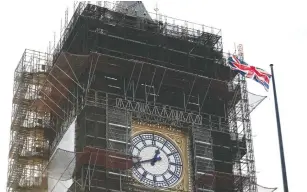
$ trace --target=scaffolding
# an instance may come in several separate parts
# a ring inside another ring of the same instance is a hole
[[[89,145],[105,149],[106,153],[115,151],[129,157],[130,128],[132,119],[142,122],[171,125],[179,127],[187,127],[190,134],[192,151],[190,159],[193,164],[193,186],[195,191],[211,190],[216,191],[256,191],[256,187],[251,146],[252,141],[247,117],[254,106],[249,105],[247,98],[247,92],[237,75],[225,67],[226,63],[223,57],[220,30],[160,15],[145,13],[153,16],[141,18],[137,12],[126,11],[125,7],[120,8],[121,4],[105,2],[103,7],[82,3],[77,8],[54,53],[55,68],[62,68],[66,62],[72,72],[65,79],[74,79],[75,84],[82,88],[80,114],[77,119],[80,128],[75,132],[78,140],[75,153],[81,152]],[[133,180],[129,171],[120,169],[101,167],[95,169],[106,174],[100,176],[104,181],[97,182],[100,186],[91,185],[84,176],[91,168],[82,165],[74,174],[75,180],[84,188],[88,188],[92,190],[100,188],[118,190],[128,189],[137,191],[137,184]],[[181,66],[179,60],[166,62],[162,59],[139,50],[146,49],[152,53],[163,49],[166,55],[176,54],[185,61],[187,53],[189,65],[194,65],[201,60],[205,61],[206,70],[192,70]],[[132,44],[142,44],[147,35],[146,44],[136,52],[128,51],[125,46],[125,42],[133,49]],[[202,181],[207,175],[212,175],[215,181],[208,186],[201,185]],[[76,31],[80,23],[86,23],[85,32]],[[184,94],[179,95],[173,87],[182,86]],[[72,48],[79,44],[78,38],[84,42],[81,49]],[[216,112],[209,103],[215,103],[217,108],[224,108]],[[186,42],[184,46],[175,46],[175,42]],[[154,48],[149,48],[155,41],[160,43]],[[59,106],[60,100],[51,98]],[[137,29],[138,37],[131,34]],[[257,102],[260,103],[264,98],[260,96]],[[60,129],[65,132],[67,125]],[[206,53],[206,57],[201,56],[201,52]],[[171,94],[176,95],[177,99],[172,98]],[[64,134],[59,132],[59,138]],[[70,67],[83,65],[78,68]],[[68,83],[61,81],[64,86]],[[75,184],[73,189],[78,190]]]
[[[249,93],[246,88],[246,82],[227,67],[222,45],[221,30],[144,11],[146,17],[130,10],[122,4],[105,2],[103,6],[99,6],[81,2],[77,7],[53,54],[52,66],[49,57],[45,62],[44,72],[33,94],[35,99],[25,99],[30,79],[19,80],[24,68],[19,67],[15,77],[14,100],[13,111],[10,166],[8,189],[18,191],[17,186],[24,186],[24,181],[29,179],[21,176],[26,166],[21,163],[20,155],[27,146],[32,144],[22,133],[21,124],[34,118],[43,124],[41,132],[32,124],[31,128],[35,127],[36,138],[40,137],[38,133],[44,135],[40,143],[46,145],[44,158],[41,162],[40,174],[41,184],[36,186],[47,188],[43,181],[48,176],[57,180],[56,185],[62,181],[73,180],[73,184],[66,189],[70,191],[161,191],[157,188],[148,188],[136,181],[132,175],[133,162],[130,149],[132,122],[172,126],[188,135],[189,179],[189,186],[192,191],[223,192],[257,192],[257,186],[255,173],[251,130],[249,114],[266,98]],[[76,118],[74,151],[68,151],[57,147],[72,123]],[[176,188],[168,188],[162,191],[189,191]],[[43,113],[45,119],[34,115]],[[50,186],[49,190],[54,191],[56,186]],[[37,114],[27,114],[34,109]],[[27,129],[27,135],[33,134]]]
[[[43,175],[42,171],[47,164],[49,159],[49,141],[45,134],[48,132],[46,125],[49,125],[50,113],[44,110],[45,109],[42,105],[44,98],[39,95],[38,92],[41,88],[51,64],[51,56],[44,53],[26,49],[15,71],[14,80],[13,103],[10,146],[9,157],[9,163],[8,178],[7,191],[42,191],[47,189],[46,175]]]
[[[66,179],[75,179],[75,183],[71,189],[76,191],[86,188],[93,190],[99,188],[119,190],[136,191],[138,186],[131,176],[130,166],[131,158],[129,150],[130,146],[130,130],[132,119],[142,122],[148,122],[154,124],[162,124],[188,128],[191,136],[192,162],[194,162],[194,181],[195,190],[202,191],[211,189],[212,191],[225,190],[216,188],[223,183],[229,183],[221,185],[231,189],[235,187],[237,191],[256,191],[257,184],[252,182],[254,178],[246,167],[254,162],[247,157],[247,142],[251,142],[245,134],[241,114],[250,115],[241,111],[242,100],[239,79],[237,75],[231,83],[214,80],[228,86],[226,90],[233,90],[233,95],[227,108],[227,116],[219,116],[196,111],[191,111],[173,106],[159,104],[154,98],[150,103],[131,97],[125,97],[118,93],[119,86],[117,79],[108,76],[104,76],[105,81],[100,81],[96,75],[100,86],[110,87],[115,92],[95,90],[95,81],[88,85],[89,89],[84,90],[84,96],[80,105],[83,106],[77,118],[78,128],[76,135],[78,142],[76,146],[76,152],[64,152],[71,157],[58,155],[50,161],[51,167],[48,172],[52,173],[53,169],[58,170],[56,162],[67,162],[63,165],[69,164],[60,175],[59,173],[53,177],[61,180],[61,175],[71,175]],[[89,55],[79,55],[63,52],[53,67],[62,66],[65,58],[65,63],[71,66],[79,66],[83,64],[82,68],[95,69],[95,71],[89,70],[88,78],[98,74],[98,70],[108,70],[108,62],[120,64],[121,66],[134,65],[140,58],[131,60],[93,52]],[[246,104],[250,112],[266,98],[248,93],[251,97],[250,102]],[[107,165],[109,161],[114,161],[113,156],[127,160],[121,163],[129,167],[122,166],[115,160],[117,167]],[[218,157],[212,154],[223,154],[229,157],[229,162],[221,162],[226,157]],[[168,68],[165,72],[169,78],[175,69]],[[87,152],[90,145],[101,152]],[[58,129],[64,131],[58,134],[59,138],[67,130],[68,126]],[[229,173],[223,171],[225,164],[229,164]],[[124,70],[128,73],[121,76],[131,77],[131,72]],[[187,72],[175,70],[182,76]],[[72,158],[77,163],[68,164]],[[200,79],[204,79],[208,81],[207,77],[196,77]],[[157,65],[155,67],[165,69],[165,67]],[[213,181],[209,184],[205,182],[209,179]],[[80,155],[89,154],[83,159]],[[141,77],[152,78],[145,74]],[[52,102],[61,102],[57,98]],[[139,68],[139,73],[146,73]],[[170,80],[164,79],[165,84]],[[72,171],[79,170],[80,174]],[[130,90],[121,90],[126,93]],[[145,85],[142,91],[146,91]],[[89,178],[97,178],[94,181]],[[149,66],[154,64],[145,63]],[[143,61],[138,63],[144,65]],[[120,73],[120,68],[116,71]],[[161,85],[161,81],[156,83]],[[89,172],[92,176],[88,177]]]

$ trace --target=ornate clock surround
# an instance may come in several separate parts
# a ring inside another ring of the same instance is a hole
[[[190,166],[191,168],[190,156],[189,141],[188,134],[179,129],[175,127],[164,125],[157,124],[153,124],[145,122],[136,121],[132,121],[131,132],[131,136],[133,137],[140,134],[147,133],[151,133],[163,136],[164,137],[171,141],[177,147],[182,159],[182,174],[180,179],[177,184],[170,188],[175,191],[191,191],[192,185],[191,187],[191,183]],[[139,183],[142,185],[144,184]]]

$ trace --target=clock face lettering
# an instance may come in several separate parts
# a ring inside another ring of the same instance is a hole
[[[159,135],[151,133],[144,133],[134,136],[132,139],[132,143],[131,152],[134,157],[134,165],[132,169],[133,175],[137,180],[147,186],[151,187],[166,188],[171,187],[178,183],[181,177],[182,173],[182,159],[179,151],[171,141]]]

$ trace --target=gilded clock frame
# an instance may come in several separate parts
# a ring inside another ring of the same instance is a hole
[[[169,190],[180,191],[191,191],[191,185],[190,166],[191,168],[190,159],[190,154],[189,145],[188,134],[184,132],[177,128],[169,126],[164,125],[145,123],[147,122],[132,121],[131,132],[131,136],[133,137],[139,134],[148,133],[153,133],[159,135],[160,135],[173,142],[173,143],[176,147],[180,153],[183,165],[182,175],[177,184],[176,184],[170,188],[169,189]]]

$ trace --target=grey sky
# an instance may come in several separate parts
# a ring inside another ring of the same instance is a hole
[[[225,51],[233,51],[234,43],[242,43],[244,47],[245,59],[249,64],[257,66],[269,71],[269,63],[275,63],[275,72],[283,133],[289,184],[290,191],[297,192],[304,191],[307,168],[303,165],[307,157],[305,152],[307,129],[304,120],[306,113],[304,109],[307,105],[303,99],[307,97],[307,93],[304,89],[306,65],[304,54],[307,41],[307,14],[306,10],[307,2],[303,0],[294,0],[290,1],[282,0],[231,0],[202,0],[176,1],[167,0],[158,2],[160,13],[173,17],[207,25],[222,29]],[[0,137],[2,155],[0,159],[0,188],[4,191],[6,184],[7,157],[9,146],[9,136],[10,118],[13,84],[13,72],[25,48],[45,51],[48,45],[48,41],[53,41],[53,31],[57,31],[57,40],[59,36],[60,23],[61,17],[64,21],[64,14],[66,7],[70,6],[69,18],[71,17],[73,5],[72,1],[65,0],[60,2],[50,1],[45,2],[39,1],[2,2],[0,15],[1,25],[0,36],[1,40],[0,50],[3,74],[0,76],[2,84],[2,94],[0,94],[2,131]],[[261,86],[249,80],[249,90],[254,93],[269,96],[252,114],[252,123],[257,174],[259,183],[266,186],[278,187],[278,192],[283,191],[279,157],[277,134],[272,89],[267,94]],[[154,12],[155,1],[146,1],[145,5],[148,11]]]

